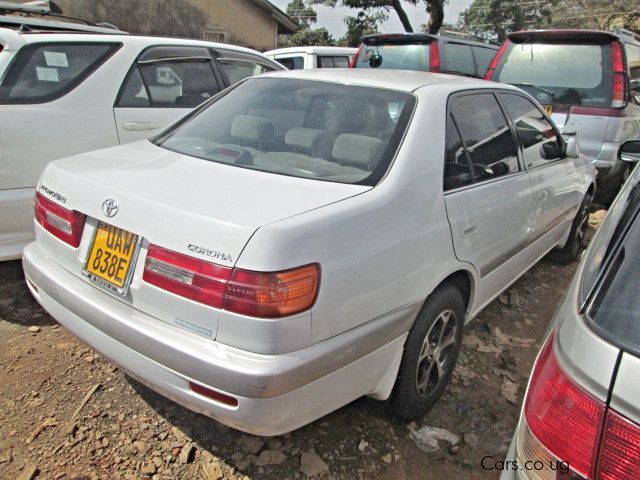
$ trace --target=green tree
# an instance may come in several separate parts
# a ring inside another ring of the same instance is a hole
[[[344,19],[344,21],[347,27],[347,31],[343,37],[338,42],[340,46],[355,47],[360,44],[360,38],[365,35],[380,33],[377,25],[388,18],[383,12],[378,12],[371,14],[367,14],[364,12],[360,12],[355,16],[349,16]]]
[[[604,30],[608,31],[619,27],[631,30],[640,30],[640,9],[627,0],[566,0],[556,4],[553,8],[551,26],[558,28],[578,28]]]
[[[326,28],[320,28],[314,29],[310,26],[317,21],[317,13],[309,6],[305,4],[303,0],[291,0],[287,7],[287,14],[295,20],[300,26],[299,30],[292,34],[278,35],[278,47],[281,48],[299,46],[335,46],[336,42],[332,35],[330,35]]]
[[[350,8],[359,10],[368,15],[381,12],[386,14],[392,10],[396,13],[406,32],[414,32],[413,27],[403,6],[401,0],[309,0],[313,4],[321,4],[333,7],[340,5]],[[405,0],[406,3],[413,5],[424,3],[426,12],[429,14],[428,29],[429,33],[437,33],[444,19],[444,5],[447,0]]]
[[[458,24],[464,31],[473,35],[502,42],[506,37],[508,33],[527,28],[544,28],[550,25],[552,13],[552,8],[559,0],[474,0],[472,4],[459,15]]]

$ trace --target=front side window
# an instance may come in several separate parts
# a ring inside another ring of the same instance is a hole
[[[446,43],[444,49],[446,61],[446,65],[444,69],[445,73],[459,74],[469,76],[476,76],[476,71],[471,46],[462,44],[452,43]]]
[[[0,104],[31,104],[48,102],[64,96],[79,85],[94,71],[102,64],[119,48],[120,44],[104,43],[47,43],[45,44],[33,44],[23,47],[16,55],[0,85]]]
[[[593,44],[559,43],[536,43],[530,42],[513,44],[503,58],[494,76],[495,81],[511,84],[522,88],[543,104],[560,105],[579,105],[593,107],[612,107],[612,66],[610,45]]]
[[[234,84],[248,77],[276,70],[275,64],[269,64],[263,59],[252,55],[239,52],[221,50],[216,51],[219,55],[215,60],[226,77],[229,85]]]
[[[304,69],[304,58],[301,56],[295,56],[297,57],[276,58],[276,62],[277,61],[289,70]]]
[[[358,56],[356,64],[356,68],[375,68],[426,71],[430,71],[430,43],[415,44],[387,43],[389,44],[368,45],[363,48]]]
[[[473,178],[474,182],[488,180],[519,171],[517,150],[512,133],[494,95],[490,93],[475,93],[454,97],[450,102],[450,112],[457,127],[471,164]]]
[[[173,151],[216,163],[288,176],[352,184],[375,185],[388,169],[408,123],[415,101],[413,96],[402,92],[366,87],[294,79],[254,78],[240,84],[203,109],[155,140],[158,145]],[[391,110],[398,113],[399,118],[395,124],[390,115]]]
[[[525,166],[532,168],[547,164],[562,157],[562,144],[555,129],[540,110],[529,100],[518,95],[506,94],[500,94],[501,99],[510,118],[515,126],[517,134],[524,150],[523,154]]]

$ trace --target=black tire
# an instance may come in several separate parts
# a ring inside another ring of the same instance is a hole
[[[550,258],[554,261],[561,264],[569,264],[577,260],[580,254],[586,247],[586,230],[588,226],[588,221],[592,200],[591,194],[587,193],[584,198],[576,215],[572,224],[570,233],[566,243],[561,249],[553,250],[550,254]]]
[[[454,370],[462,340],[465,310],[464,302],[460,291],[451,285],[444,285],[432,293],[424,304],[413,325],[407,338],[398,375],[390,401],[391,406],[395,414],[405,420],[422,418],[441,396]],[[434,344],[438,337],[438,350]],[[438,329],[442,326],[442,335]],[[426,342],[429,334],[430,341]],[[439,363],[441,368],[436,368]]]

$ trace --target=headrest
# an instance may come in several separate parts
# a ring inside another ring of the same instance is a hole
[[[341,163],[347,163],[365,170],[373,170],[383,154],[385,147],[384,142],[377,138],[360,135],[344,133],[338,136],[335,142],[332,153],[333,157]]]
[[[241,139],[261,142],[272,138],[274,134],[274,127],[271,121],[261,117],[246,115],[239,115],[234,118],[231,127],[231,136]]]
[[[285,135],[285,143],[291,146],[300,147],[311,151],[317,143],[326,133],[321,130],[301,127],[296,127],[287,131]]]

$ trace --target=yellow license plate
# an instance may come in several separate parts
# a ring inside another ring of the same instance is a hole
[[[100,222],[97,229],[85,269],[89,276],[105,287],[114,286],[118,290],[124,289],[137,248],[138,236],[125,230]],[[104,282],[110,284],[105,286]]]
[[[551,105],[544,105],[543,107],[548,115],[551,116],[551,115],[553,111],[553,106]]]

